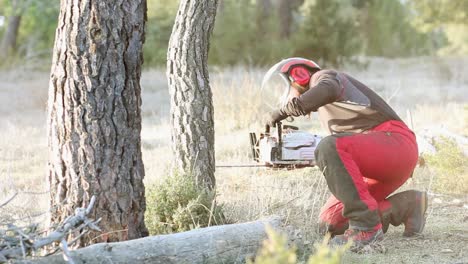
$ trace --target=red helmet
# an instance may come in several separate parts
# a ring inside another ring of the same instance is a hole
[[[262,86],[271,78],[271,76],[277,73],[281,75],[289,84],[296,82],[301,85],[306,85],[310,78],[310,72],[314,72],[321,69],[319,65],[313,61],[304,58],[296,57],[285,59],[277,63],[272,67],[268,71],[265,75],[263,79]],[[305,75],[307,70],[309,73],[309,78]]]
[[[314,61],[298,57],[294,57],[294,58],[285,59],[281,61],[274,66],[278,67],[280,72],[286,74],[287,74],[294,68],[298,66],[302,66],[307,68],[312,71],[316,71],[321,69],[319,65],[316,63]]]
[[[262,82],[262,89],[266,87],[266,83],[270,81],[274,75],[279,74],[286,83],[285,88],[284,94],[280,100],[282,105],[285,104],[289,93],[290,86],[294,83],[298,84],[303,87],[307,88],[312,73],[321,69],[319,65],[313,61],[304,58],[296,57],[285,59],[277,63],[272,67],[268,71],[265,75]]]

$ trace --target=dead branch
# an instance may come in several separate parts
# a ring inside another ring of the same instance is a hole
[[[57,229],[46,236],[41,237],[36,233],[37,225],[32,225],[26,228],[20,228],[10,224],[6,230],[0,230],[0,263],[12,259],[19,259],[31,254],[44,247],[55,243],[59,243],[60,247],[64,253],[64,258],[70,263],[74,263],[70,256],[70,252],[68,249],[68,245],[66,238],[71,232],[78,229],[83,230],[82,233],[89,229],[96,231],[101,231],[97,225],[101,219],[96,220],[96,221],[88,219],[87,215],[90,213],[94,205],[96,198],[93,196],[87,208],[77,208],[74,215],[69,217],[62,223],[58,225]],[[72,243],[76,242],[76,238]]]
[[[6,205],[14,199],[18,194],[16,191],[13,195],[4,202],[0,204],[0,208]]]

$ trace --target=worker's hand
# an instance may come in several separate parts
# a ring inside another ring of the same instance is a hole
[[[281,121],[282,120],[288,116],[286,116],[282,115],[279,110],[274,111],[270,112],[265,116],[264,120],[264,124],[271,127],[275,127],[277,122]]]

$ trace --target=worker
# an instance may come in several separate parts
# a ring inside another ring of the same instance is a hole
[[[267,114],[266,124],[272,126],[290,116],[296,117],[306,115],[312,112],[317,112],[322,125],[330,134],[322,139],[315,150],[316,164],[325,177],[331,195],[321,210],[319,217],[319,229],[322,233],[329,232],[333,236],[329,244],[336,245],[346,244],[351,238],[355,249],[359,249],[369,244],[382,240],[390,224],[397,226],[404,223],[404,236],[412,236],[422,232],[425,224],[425,214],[427,207],[427,193],[414,190],[410,190],[390,195],[411,177],[418,160],[418,150],[415,135],[388,104],[378,95],[364,84],[346,73],[329,69],[322,69],[314,61],[302,58],[290,58],[281,61],[272,67],[265,76],[264,84],[275,74],[279,74],[287,83],[287,91],[279,108]]]

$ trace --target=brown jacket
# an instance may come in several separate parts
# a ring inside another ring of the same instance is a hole
[[[402,121],[392,108],[379,96],[365,85],[347,74],[333,70],[322,70],[315,73],[312,77],[309,84],[309,90],[297,98],[293,98],[287,105],[280,110],[281,116],[295,116],[306,115],[312,112],[318,112],[320,121],[328,129],[331,134],[342,132],[353,132],[358,133],[363,132],[384,122],[390,120],[395,120]]]

